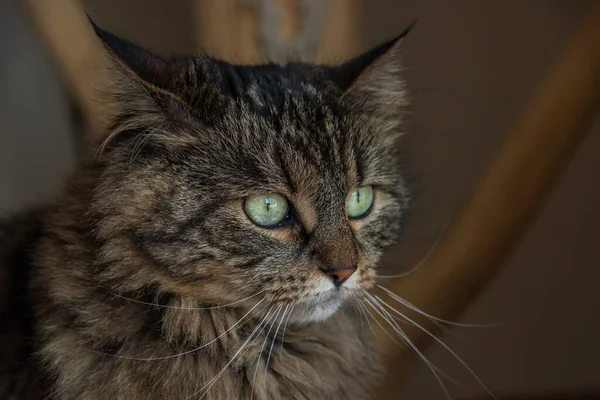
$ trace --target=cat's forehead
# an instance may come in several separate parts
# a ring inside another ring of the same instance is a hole
[[[201,145],[193,147],[189,155],[193,158],[189,164],[196,173],[201,173],[202,181],[218,179],[213,183],[238,195],[241,189],[250,190],[246,195],[254,194],[254,191],[276,191],[287,195],[295,194],[322,199],[325,194],[342,198],[350,187],[357,187],[368,174],[378,173],[384,163],[386,168],[388,157],[382,157],[384,150],[376,137],[352,123],[353,115],[334,102],[324,101],[306,84],[304,95],[293,93],[284,94],[278,103],[270,102],[264,103],[262,98],[240,101],[225,114],[225,122],[198,134]],[[249,84],[248,91],[259,91],[260,89]]]
[[[225,95],[231,100],[242,105],[251,110],[260,113],[275,114],[291,107],[300,108],[309,106],[316,107],[329,103],[333,106],[341,97],[341,93],[323,74],[319,66],[299,63],[292,63],[285,65],[234,66],[229,64],[218,63],[218,85]]]
[[[298,151],[318,145],[315,153],[326,151],[333,146],[340,146],[342,142],[332,143],[344,130],[347,136],[352,128],[347,122],[356,116],[356,110],[351,110],[341,102],[343,93],[337,90],[312,67],[307,65],[269,66],[253,67],[223,67],[218,85],[226,89],[224,107],[211,116],[216,128],[216,134],[229,143],[233,140],[242,145],[241,150],[274,152],[269,143],[277,146],[279,153],[285,148]],[[200,116],[201,123],[205,116]]]
[[[301,65],[282,66],[237,67],[225,66],[222,71],[220,86],[228,90],[228,105],[215,124],[198,134],[202,158],[195,165],[209,164],[208,168],[222,176],[227,176],[228,182],[250,183],[259,188],[275,187],[322,193],[324,187],[342,192],[349,186],[355,186],[364,174],[362,170],[372,165],[373,155],[380,154],[381,142],[365,125],[360,123],[358,110],[343,103],[343,93],[320,75],[315,66]]]

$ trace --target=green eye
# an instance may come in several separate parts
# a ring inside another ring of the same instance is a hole
[[[351,194],[348,199],[347,204],[347,214],[350,219],[359,219],[365,217],[371,210],[374,200],[374,194],[373,190],[371,186],[365,186],[358,189]]]
[[[244,210],[249,219],[258,226],[267,228],[274,227],[284,221],[288,214],[289,207],[288,202],[285,197],[277,193],[270,193],[266,194],[247,197],[244,203]]]

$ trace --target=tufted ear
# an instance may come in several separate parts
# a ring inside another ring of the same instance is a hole
[[[108,52],[112,61],[118,65],[125,72],[132,78],[139,80],[143,84],[165,90],[169,90],[169,77],[171,70],[170,63],[166,60],[139,46],[121,38],[99,27],[88,14],[88,18],[95,32]]]
[[[196,75],[196,66],[200,64],[193,58],[186,59],[176,58],[166,60],[139,46],[121,38],[99,27],[88,15],[89,20],[99,38],[106,49],[109,62],[109,77],[105,91],[110,97],[113,114],[107,135],[102,144],[98,154],[103,152],[108,145],[114,146],[118,143],[124,142],[131,146],[134,137],[139,138],[141,134],[147,138],[138,140],[147,148],[170,146],[182,141],[184,131],[182,127],[188,127],[195,114],[189,98],[190,93],[200,93],[196,88],[199,82],[206,82],[205,76]]]
[[[368,50],[364,53],[336,67],[328,67],[327,72],[333,82],[344,91],[344,97],[353,99],[360,103],[365,105],[377,115],[384,117],[395,117],[398,121],[398,110],[408,105],[408,101],[405,84],[400,74],[401,70],[400,63],[400,50],[403,40],[415,25],[414,21],[409,27],[396,37]]]
[[[147,131],[148,125],[156,131],[164,128],[165,124],[178,123],[202,122],[224,110],[224,97],[222,93],[223,80],[221,76],[221,65],[218,61],[204,55],[195,55],[165,59],[127,40],[120,38],[98,26],[88,15],[89,20],[99,38],[108,52],[108,57],[111,61],[108,91],[113,97],[120,119],[127,118],[127,126],[135,126]],[[154,137],[160,136],[154,131]]]

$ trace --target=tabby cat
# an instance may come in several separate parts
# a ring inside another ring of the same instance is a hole
[[[368,325],[362,322],[358,300],[375,284],[376,264],[384,249],[397,240],[409,199],[397,160],[397,139],[403,131],[403,115],[408,105],[405,83],[399,75],[398,52],[403,34],[337,67],[299,63],[238,66],[203,55],[163,59],[94,25],[111,61],[112,95],[117,111],[98,154],[82,164],[57,203],[13,219],[3,230],[0,248],[0,399],[141,399],[366,399],[382,372]]]

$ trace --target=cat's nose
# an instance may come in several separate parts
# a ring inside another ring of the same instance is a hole
[[[346,226],[336,227],[321,231],[313,240],[317,240],[315,251],[320,265],[320,270],[331,278],[335,286],[339,288],[344,282],[350,278],[357,268],[359,258],[353,232],[349,226],[345,225]]]
[[[353,265],[348,267],[339,268],[339,267],[335,265],[331,265],[326,268],[322,268],[320,270],[330,277],[335,286],[339,288],[344,282],[350,278],[353,273],[357,270],[357,266]]]

